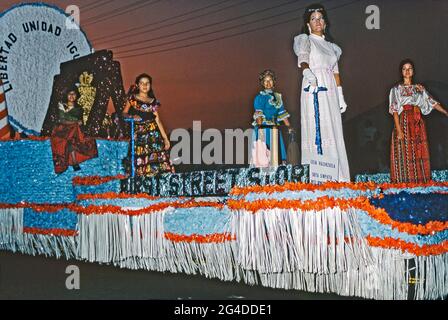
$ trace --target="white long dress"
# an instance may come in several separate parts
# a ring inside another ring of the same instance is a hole
[[[337,158],[339,162],[339,181],[350,181],[350,174],[343,133],[342,123],[336,82],[334,77],[334,73],[339,73],[338,65],[338,61],[342,51],[338,46],[317,35],[300,34],[294,38],[294,50],[298,58],[298,67],[303,62],[308,63],[311,70],[318,79],[318,86],[326,87],[328,91],[318,93],[320,122],[321,142],[323,155],[328,157]],[[316,143],[316,130],[314,104],[314,97],[312,93],[303,91],[310,85],[304,77],[302,84],[301,93],[301,138],[302,164],[310,164],[310,158],[314,154],[318,155]]]

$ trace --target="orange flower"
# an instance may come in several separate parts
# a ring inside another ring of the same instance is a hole
[[[267,193],[291,191],[301,191],[305,190],[310,191],[322,191],[345,188],[353,190],[362,190],[360,191],[374,190],[378,188],[386,189],[395,188],[402,189],[420,187],[448,187],[448,182],[411,183],[407,183],[391,184],[393,183],[376,184],[373,182],[362,182],[358,183],[346,182],[327,182],[320,185],[305,183],[286,182],[284,185],[269,185],[261,186],[235,187],[230,191],[230,195],[246,195],[249,193]]]
[[[43,229],[27,227],[24,227],[23,230],[24,233],[35,234],[49,235],[56,236],[68,236],[66,237],[72,236],[76,236],[78,235],[78,231],[74,230],[56,229]]]
[[[35,204],[22,202],[18,204],[4,204],[0,203],[0,209],[21,208],[30,208],[37,212],[53,213],[65,209],[67,209],[78,214],[90,215],[93,214],[119,214],[131,216],[154,213],[165,209],[169,207],[178,208],[212,207],[221,209],[225,206],[221,203],[208,201],[209,202],[198,202],[191,200],[184,202],[185,201],[163,202],[157,203],[150,206],[139,209],[132,210],[130,209],[123,209],[122,207],[114,205],[93,205],[83,206],[74,203],[66,204]]]
[[[423,187],[421,188],[428,187],[448,187],[448,182],[439,182],[429,181],[431,182],[423,183],[384,183],[377,186],[383,189],[383,190],[388,189],[394,188],[401,189],[412,188]]]
[[[381,208],[376,208],[369,203],[362,210],[366,211],[372,218],[380,222],[380,223],[390,225],[393,229],[397,229],[398,231],[403,232],[414,235],[420,234],[421,235],[430,235],[436,232],[440,232],[448,229],[448,222],[432,221],[429,222],[424,225],[418,224],[418,225],[407,222],[402,222],[393,220],[385,210]]]
[[[189,200],[189,201],[177,204],[176,207],[177,208],[185,208],[204,207],[211,207],[218,208],[220,209],[224,207],[224,204],[218,202],[208,201],[203,201],[197,202],[193,200]]]
[[[393,220],[384,209],[374,207],[365,196],[352,199],[333,198],[326,196],[312,200],[274,200],[266,199],[249,202],[244,200],[228,200],[227,205],[230,209],[237,210],[245,210],[254,213],[260,210],[279,209],[293,209],[305,211],[320,211],[329,208],[339,207],[341,210],[354,209],[362,210],[366,212],[374,219],[383,224],[387,224],[401,232],[405,232],[413,235],[417,234],[428,235],[448,229],[448,222],[432,221],[424,225],[417,225],[406,222],[401,222]]]
[[[250,202],[243,200],[228,200],[227,204],[230,209],[238,210],[239,209],[244,209],[253,213],[259,210],[276,209],[274,208],[283,209],[297,209],[305,211],[312,211],[310,210],[320,211],[329,208],[340,207],[342,210],[358,205],[368,202],[367,198],[348,199],[350,200],[327,197],[329,196],[325,196],[314,200],[274,200],[266,199]]]
[[[0,204],[0,209],[24,208],[30,208],[37,212],[40,212],[53,213],[64,209],[67,208],[68,204],[35,204],[23,202],[21,202],[17,204]]]
[[[246,195],[249,193],[271,193],[275,192],[296,191],[301,191],[305,190],[310,191],[322,191],[335,189],[348,188],[354,190],[360,190],[364,191],[371,190],[375,190],[376,186],[373,182],[361,183],[339,182],[327,182],[323,184],[319,185],[312,184],[306,183],[301,183],[287,182],[283,185],[271,185],[259,186],[239,187],[235,187],[230,191],[230,195]]]
[[[219,243],[236,240],[236,237],[231,235],[230,233],[220,233],[205,235],[194,234],[190,235],[184,235],[165,232],[164,237],[168,240],[175,242],[186,242],[190,243],[192,242],[205,244],[203,243]]]
[[[145,193],[133,194],[124,193],[106,192],[107,193],[97,194],[81,194],[77,195],[77,200],[87,200],[108,199],[121,199],[134,198],[138,198],[152,200],[160,199],[160,197],[151,196]]]
[[[223,208],[223,204],[215,202],[196,202],[192,200],[185,202],[180,201],[168,202],[164,202],[158,203],[139,209],[132,210],[130,209],[124,209],[119,206],[111,205],[90,205],[86,207],[75,204],[71,204],[67,206],[70,210],[79,214],[89,215],[94,214],[119,214],[133,216],[146,214],[150,214],[158,212],[170,207],[175,208],[185,208],[204,207],[208,207]]]
[[[415,255],[420,256],[439,255],[448,252],[448,241],[445,241],[439,244],[430,245],[426,245],[420,246],[416,244],[410,243],[400,239],[389,238],[389,237],[383,239],[375,237],[367,236],[366,239],[370,246],[376,247],[380,247],[388,249],[400,249],[403,251],[408,252]]]
[[[146,214],[149,214],[163,210],[169,207],[174,205],[174,203],[158,203],[145,208],[139,209],[134,210],[124,209],[119,206],[111,205],[90,205],[86,207],[81,206],[76,204],[72,204],[68,206],[70,210],[79,214],[87,215],[98,214],[96,215],[107,214],[118,214],[123,215],[134,216]]]
[[[230,198],[227,202],[227,207],[232,210],[245,210],[255,214],[258,210],[279,209],[293,209],[305,211],[320,211],[325,209],[338,207],[342,210],[346,210],[351,208],[361,210],[367,212],[371,218],[385,225],[390,225],[393,229],[413,235],[431,235],[448,229],[448,222],[435,221],[431,221],[423,225],[417,225],[407,222],[394,221],[384,209],[374,207],[365,196],[352,199],[334,198],[325,196],[314,200],[284,200],[266,199],[254,201],[236,200]],[[176,200],[178,201],[157,203],[147,207],[134,210],[124,209],[119,206],[113,205],[90,205],[86,207],[76,204],[33,204],[22,202],[18,204],[0,204],[0,209],[11,208],[31,208],[38,212],[56,212],[66,208],[74,212],[87,215],[94,214],[111,214],[136,215],[149,214],[163,210],[170,207],[178,208],[212,207],[214,208],[223,209],[225,205],[221,203],[212,201],[202,202],[197,202],[193,200],[185,201]],[[117,198],[130,196],[128,195],[108,193],[100,195],[86,195],[80,196],[80,199],[117,197]],[[146,195],[135,195],[150,199],[154,198]]]
[[[112,176],[108,176],[102,177],[98,176],[80,177],[74,177],[72,180],[73,185],[90,185],[90,186],[103,184],[113,180],[122,179],[128,178],[127,177],[127,176],[119,174],[120,175]]]

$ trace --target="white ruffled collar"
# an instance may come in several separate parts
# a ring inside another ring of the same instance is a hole
[[[310,33],[310,37],[311,36],[317,39],[321,40],[325,40],[325,36],[324,35],[320,36],[313,33]]]

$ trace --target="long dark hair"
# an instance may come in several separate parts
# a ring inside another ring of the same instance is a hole
[[[156,99],[153,89],[152,82],[152,77],[144,72],[136,77],[135,82],[136,83],[132,84],[128,91],[127,95],[129,99],[132,95],[133,95],[137,94],[139,91],[138,85],[141,79],[146,78],[148,79],[151,87],[149,92],[148,95],[150,98]]]
[[[62,102],[64,103],[68,103],[68,94],[71,92],[75,92],[76,94],[75,107],[79,107],[78,101],[80,97],[80,92],[79,94],[78,87],[76,86],[69,86],[63,93],[63,97]]]
[[[333,42],[333,38],[330,34],[329,30],[330,26],[330,21],[329,21],[327,13],[323,5],[319,4],[313,4],[306,7],[303,17],[303,22],[302,33],[304,33],[309,35],[310,33],[307,24],[310,22],[311,16],[315,11],[317,11],[321,13],[325,22],[326,27],[324,31],[324,35],[327,41]]]
[[[399,72],[400,78],[401,79],[399,83],[404,83],[404,80],[402,70],[405,64],[411,64],[413,69],[413,74],[412,83],[415,83],[415,81],[414,81],[416,73],[414,61],[409,58],[406,58],[400,62],[399,68]]]

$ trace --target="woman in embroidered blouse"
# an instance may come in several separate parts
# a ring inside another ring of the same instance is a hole
[[[254,107],[255,111],[253,117],[254,119],[253,126],[265,126],[265,127],[281,125],[282,120],[289,129],[289,133],[294,133],[287,118],[291,117],[284,107],[281,93],[274,92],[275,82],[276,80],[274,72],[270,70],[266,70],[259,75],[259,82],[263,89],[255,98],[254,103]],[[279,137],[280,152],[282,164],[285,164],[287,157],[285,144],[282,136],[280,132]],[[270,150],[271,144],[270,138],[271,130],[268,128],[264,128],[262,131],[268,147]],[[259,130],[255,130],[255,140],[258,139]]]
[[[136,79],[135,83],[129,91],[127,101],[122,114],[126,117],[132,117],[135,121],[135,142],[134,146],[135,158],[136,175],[141,176],[153,176],[157,174],[168,172],[175,172],[170,162],[169,157],[170,142],[160,119],[158,111],[160,103],[155,96],[152,87],[152,78],[146,74],[141,74]],[[130,168],[131,150],[129,150],[128,157],[125,162],[127,171],[130,172]]]
[[[413,78],[415,71],[414,64],[409,58],[400,62],[400,72],[402,77],[402,81],[391,89],[389,99],[389,111],[394,119],[394,129],[392,134],[391,153],[391,181],[394,183],[423,183],[431,180],[429,150],[428,146],[425,123],[421,115],[428,115],[434,108],[448,117],[448,112],[435,100],[433,99],[422,85],[413,83]]]
[[[339,72],[338,63],[342,50],[335,44],[329,41],[328,27],[329,23],[325,9],[320,5],[311,5],[305,10],[304,19],[304,26],[301,34],[294,38],[294,50],[298,58],[298,67],[303,70],[303,77],[301,91],[301,136],[302,164],[309,164],[312,157],[319,154],[338,159],[339,181],[350,181],[350,173],[343,134],[341,113],[345,112],[347,107],[344,99]],[[316,87],[326,88],[327,91],[319,91],[317,94],[319,106],[316,113],[314,101]]]
[[[59,174],[67,170],[68,166],[72,166],[75,171],[81,170],[80,163],[98,156],[97,148],[95,139],[85,136],[81,130],[80,125],[82,122],[83,108],[77,104],[77,98],[78,94],[76,88],[67,90],[66,102],[58,102],[58,123],[54,128],[52,132],[51,139],[52,157],[53,159],[55,172]]]

